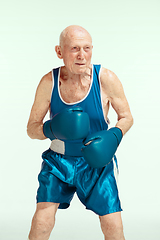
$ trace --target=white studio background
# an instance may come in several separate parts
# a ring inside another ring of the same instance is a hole
[[[159,154],[159,143],[160,129],[159,125],[160,111],[159,89],[160,85],[160,14],[160,4],[159,0],[111,1],[106,0],[92,1],[59,1],[49,0],[45,1],[31,0],[26,1],[14,0],[7,0],[0,3],[0,85],[1,129],[0,206],[0,240],[18,240],[27,239],[31,221],[35,208],[35,196],[38,185],[37,178],[41,165],[41,153],[49,147],[49,140],[42,141],[30,139],[26,133],[26,126],[37,86],[42,76],[53,68],[63,64],[56,56],[53,48],[58,42],[60,32],[69,25],[74,24],[81,25],[89,31],[93,38],[93,63],[101,63],[105,67],[115,72],[122,82],[134,119],[134,125],[124,138],[117,152],[120,170],[119,181],[120,194],[124,210],[122,214],[126,239],[131,240],[156,240],[160,239],[159,225],[160,221],[159,185],[160,181],[159,172],[160,165]],[[85,210],[75,195],[73,202],[68,210],[58,210],[56,226],[50,239],[64,239],[68,240],[89,239],[103,239],[98,219],[92,212]],[[113,126],[116,121],[116,116],[111,109],[109,116]]]

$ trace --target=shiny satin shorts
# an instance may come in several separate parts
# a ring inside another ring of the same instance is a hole
[[[96,169],[89,166],[86,162],[83,157],[73,157],[67,156],[54,152],[50,148],[42,154],[43,161],[41,171],[38,177],[39,183],[39,187],[37,193],[37,202],[49,202],[60,203],[59,208],[62,209],[68,208],[73,197],[76,192],[81,202],[87,207],[85,208],[91,210],[101,216],[111,213],[116,212],[122,211],[120,202],[118,192],[115,176],[115,170],[117,170],[117,161],[115,156],[112,162],[105,167]]]

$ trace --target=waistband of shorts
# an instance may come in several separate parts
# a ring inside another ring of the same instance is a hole
[[[76,157],[82,157],[82,154],[81,149],[83,144],[81,143],[83,142],[78,141],[73,142],[58,140],[59,139],[54,139],[51,143],[50,148],[51,150],[60,154]]]

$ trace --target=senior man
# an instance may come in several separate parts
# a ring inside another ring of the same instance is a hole
[[[114,173],[117,166],[117,160],[115,154],[117,148],[126,132],[129,130],[133,123],[132,115],[120,81],[116,75],[111,71],[99,65],[91,64],[92,50],[92,39],[87,30],[80,26],[71,25],[61,32],[59,45],[54,48],[59,59],[63,59],[64,65],[51,71],[43,76],[37,88],[34,102],[31,111],[27,127],[27,133],[33,139],[38,139],[42,140],[48,138],[51,140],[51,147],[42,154],[43,161],[41,171],[38,177],[39,183],[39,187],[37,193],[37,207],[32,222],[31,229],[29,235],[29,240],[48,240],[55,223],[55,216],[58,208],[65,209],[69,206],[75,192],[76,192],[81,202],[90,210],[99,216],[102,231],[106,240],[124,240],[123,226],[121,216],[122,210]],[[114,128],[108,129],[109,122],[107,117],[110,104],[117,114],[117,122]],[[44,122],[44,118],[49,110],[50,112],[50,120]]]

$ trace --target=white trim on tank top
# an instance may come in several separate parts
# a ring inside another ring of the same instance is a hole
[[[100,87],[100,92],[101,104],[102,108],[103,116],[104,119],[107,124],[110,124],[110,121],[108,117],[107,116],[107,120],[104,114],[103,102],[102,95],[102,85],[100,79],[100,77],[102,66],[101,64],[100,68],[99,75],[98,79]]]

